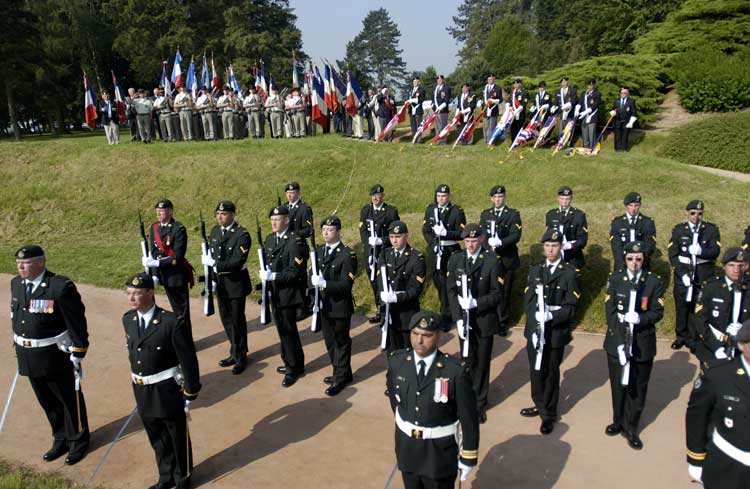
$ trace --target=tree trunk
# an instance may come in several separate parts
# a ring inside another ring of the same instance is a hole
[[[14,99],[12,86],[9,77],[6,77],[5,82],[5,87],[7,98],[8,108],[11,127],[13,128],[14,137],[17,142],[21,142],[21,136],[14,105]]]

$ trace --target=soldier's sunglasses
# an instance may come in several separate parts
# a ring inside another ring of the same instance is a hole
[[[626,261],[632,262],[630,261],[641,262],[644,260],[642,257],[641,257],[628,257],[627,256]]]
[[[693,216],[702,216],[703,214],[703,212],[701,211],[690,211],[689,214]]]

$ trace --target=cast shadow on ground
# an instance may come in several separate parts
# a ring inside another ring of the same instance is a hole
[[[673,352],[670,358],[654,362],[646,403],[640,424],[640,430],[642,431],[656,420],[662,411],[668,407],[670,403],[679,398],[680,392],[685,385],[693,381],[698,367],[691,362],[690,353],[683,351]]]
[[[606,383],[609,379],[608,374],[606,356],[603,350],[595,349],[586,354],[577,365],[569,369],[563,371],[560,391],[559,414],[564,415],[570,412],[574,406],[589,394]]]

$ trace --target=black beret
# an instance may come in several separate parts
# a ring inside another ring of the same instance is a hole
[[[151,276],[143,272],[140,272],[132,277],[127,281],[125,285],[129,288],[144,289],[154,289],[154,282]]]
[[[216,211],[228,212],[235,213],[236,211],[236,207],[234,203],[232,201],[228,200],[222,200],[217,204]]]
[[[435,331],[441,329],[441,319],[439,315],[431,311],[424,310],[416,313],[411,317],[409,324],[409,329],[417,328],[428,331]]]
[[[596,84],[596,79],[594,78],[588,78],[586,82],[587,85],[592,84]]]
[[[285,191],[300,190],[300,186],[298,182],[294,181],[291,181],[285,185]]]
[[[272,208],[269,212],[269,218],[273,216],[288,216],[289,214],[289,210],[287,206],[285,205],[280,205]]]
[[[538,87],[546,87],[546,82],[543,80],[538,83]]]
[[[515,79],[514,77],[514,83],[522,83],[522,79],[520,77],[516,77]]]
[[[557,194],[563,196],[572,196],[573,192],[572,188],[566,185],[559,188]]]
[[[562,243],[562,235],[556,229],[552,228],[548,228],[543,235],[540,241],[542,243],[549,242],[553,242]]]
[[[371,196],[377,193],[383,193],[384,191],[384,189],[382,185],[380,184],[376,184],[371,187],[369,194]]]
[[[504,186],[502,185],[495,185],[490,189],[489,196],[491,197],[495,195],[496,194],[505,194],[506,190]]]
[[[641,195],[637,192],[631,192],[626,195],[625,196],[623,202],[626,206],[632,203],[641,203]]]
[[[173,209],[173,203],[168,199],[161,199],[156,203],[155,208],[160,209]]]
[[[745,252],[739,247],[729,247],[724,253],[721,260],[722,265],[726,264],[730,262],[742,262],[746,260]]]
[[[334,215],[330,215],[332,216],[327,217],[323,220],[320,222],[321,229],[323,225],[329,226],[333,226],[340,230],[341,228],[341,221],[339,217]]]
[[[478,224],[474,223],[469,223],[463,228],[461,235],[462,238],[478,238],[482,236],[482,228]]]
[[[440,184],[436,187],[435,192],[436,193],[450,193],[450,189],[449,185],[445,184]]]
[[[750,320],[746,320],[742,325],[736,336],[736,341],[739,343],[750,343]]]
[[[564,76],[561,78],[561,82],[564,81],[568,81],[569,79],[569,77],[568,76]]]
[[[406,224],[401,221],[393,221],[389,226],[388,230],[388,234],[392,234],[397,235],[408,233],[408,229]]]
[[[16,251],[15,256],[18,259],[27,259],[40,257],[44,257],[44,252],[40,245],[25,245],[21,247]]]
[[[644,253],[644,244],[640,241],[634,241],[626,244],[623,248],[623,254],[634,253]]]
[[[686,209],[687,210],[704,210],[705,206],[704,202],[702,200],[698,200],[696,199],[697,200],[692,200],[687,204]]]

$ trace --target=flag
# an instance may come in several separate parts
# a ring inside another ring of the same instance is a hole
[[[520,146],[537,137],[538,133],[537,129],[539,125],[539,116],[544,117],[545,110],[541,109],[536,112],[525,128],[519,131],[509,149],[508,152],[512,151],[516,147]]]
[[[335,95],[337,104],[345,103],[347,87],[341,78],[331,65],[331,74],[333,82],[332,86],[333,88],[333,92]]]
[[[552,131],[557,125],[560,119],[558,116],[549,116],[543,124],[536,141],[532,149],[533,150],[544,145],[548,139],[552,132]]]
[[[296,51],[292,50],[292,89],[301,87],[300,86],[300,85],[297,68],[297,62],[295,52]]]
[[[270,91],[275,89],[275,83],[274,83],[272,75],[269,72],[268,86],[269,94],[270,92]]]
[[[85,121],[88,127],[93,130],[95,127],[96,118],[97,118],[96,96],[94,91],[90,84],[85,71],[83,71],[84,97],[84,113]]]
[[[231,89],[237,92],[238,93],[242,92],[239,84],[237,80],[233,69],[233,65],[230,64],[228,68],[229,76],[228,84],[233,88]]]
[[[197,97],[198,87],[197,80],[195,74],[194,60],[191,57],[191,60],[188,69],[186,81],[186,88],[191,91],[194,99]]]
[[[409,105],[409,101],[406,101],[385,127],[378,136],[375,142],[379,142],[399,124],[405,120],[406,113],[406,109]]]
[[[176,53],[172,71],[171,76],[171,82],[174,83],[175,88],[179,88],[183,82],[183,77],[181,67],[180,65],[181,61],[181,56],[179,50],[177,50]]]
[[[208,67],[207,59],[204,53],[202,60],[202,68],[201,73],[200,88],[204,89],[209,87],[211,82],[210,81],[210,73]]]
[[[577,118],[573,117],[570,121],[568,121],[561,135],[553,152],[553,155],[560,151],[564,147],[568,145],[571,140],[574,133]]]
[[[116,102],[120,124],[125,124],[127,121],[127,116],[125,108],[124,102],[120,88],[113,70],[111,71],[114,91],[114,98]]]
[[[447,137],[450,132],[460,119],[463,114],[457,109],[454,118],[441,130],[439,134],[438,134],[430,141],[430,145],[433,145],[442,139],[447,139]]]
[[[213,56],[212,54],[211,67],[212,71],[211,80],[211,85],[212,89],[218,89],[220,84],[219,81],[218,75],[216,70],[214,62]]]
[[[171,92],[172,92],[170,80],[166,73],[166,69],[167,61],[163,61],[162,72],[160,83],[165,89],[165,93],[167,97],[171,97]]]
[[[326,63],[324,73],[325,73],[324,84],[324,94],[325,92],[324,100],[329,109],[333,111],[336,110],[337,103],[332,82],[332,77],[330,67]]]
[[[434,110],[429,116],[426,120],[424,120],[414,135],[412,142],[414,145],[421,136],[430,126],[438,115],[438,110]]]
[[[254,68],[255,72],[255,85],[256,91],[265,102],[266,96],[266,92],[264,89],[265,82],[263,79],[263,66],[261,63],[261,70],[257,70],[257,68]]]
[[[514,110],[510,107],[510,103],[505,103],[505,110],[495,126],[488,142],[488,147],[494,147],[493,142],[499,135],[501,143],[503,141],[507,138],[506,132],[510,127],[514,119]],[[485,130],[490,130],[490,128],[485,128]]]
[[[346,101],[345,105],[347,112],[353,117],[357,115],[358,103],[362,96],[362,92],[353,74],[348,70],[347,75]]]
[[[466,124],[459,135],[452,148],[453,150],[459,142],[464,141],[470,141],[473,133],[479,121],[484,115],[488,108],[488,105],[485,105],[474,118],[471,122]]]
[[[324,101],[325,94],[323,85],[318,77],[313,76],[311,82],[312,82],[311,97],[311,119],[322,127],[326,126],[328,115],[328,108]]]
[[[257,89],[264,101],[267,97],[269,92],[269,88],[266,84],[265,75],[265,69],[264,64],[262,60],[260,60],[260,84]]]

